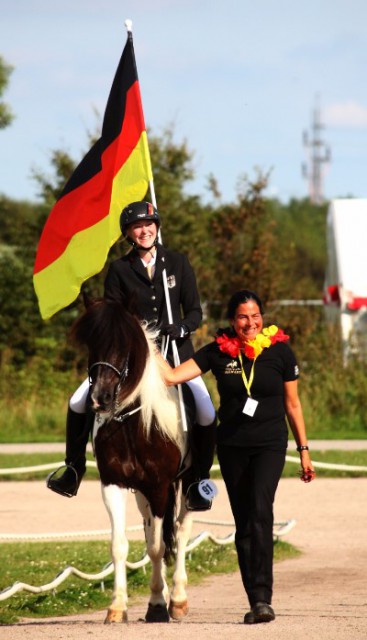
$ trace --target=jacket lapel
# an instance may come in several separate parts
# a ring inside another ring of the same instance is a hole
[[[150,280],[147,274],[147,271],[142,262],[137,252],[133,251],[131,254],[131,266],[134,271],[146,280],[150,282]]]

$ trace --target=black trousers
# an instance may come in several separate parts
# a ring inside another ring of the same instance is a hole
[[[251,607],[257,602],[266,602],[270,604],[272,599],[273,575],[273,506],[275,494],[285,461],[285,452],[262,449],[257,450],[218,444],[217,449],[218,458],[222,474],[227,490],[236,527],[235,542],[242,580]]]

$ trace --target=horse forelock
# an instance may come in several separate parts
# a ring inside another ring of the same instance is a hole
[[[84,313],[75,323],[72,329],[72,333],[79,344],[83,344],[87,346],[91,359],[103,360],[116,362],[119,358],[121,364],[129,351],[132,340],[136,340],[136,332],[140,332],[140,327],[138,321],[119,303],[107,300],[102,298],[96,300],[88,307]]]

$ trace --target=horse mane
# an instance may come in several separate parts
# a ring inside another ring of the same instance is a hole
[[[156,356],[157,348],[155,342],[156,332],[148,327],[147,323],[143,323],[142,328],[147,342],[148,350],[148,355],[146,363],[146,367],[142,378],[139,392],[141,398],[143,422],[148,437],[154,415],[157,426],[163,435],[167,437],[175,443],[180,449],[182,455],[184,451],[184,444],[183,433],[178,402],[178,395],[176,387],[168,387],[164,381],[161,367]]]
[[[174,442],[182,452],[184,447],[183,434],[178,407],[177,390],[173,387],[166,387],[156,355],[157,348],[155,342],[158,333],[145,322],[140,322],[137,317],[129,312],[122,303],[102,298],[98,298],[89,302],[83,315],[76,320],[72,327],[71,334],[75,341],[88,347],[90,363],[92,363],[91,358],[95,361],[109,361],[119,368],[124,360],[129,356],[129,373],[122,386],[117,401],[117,408],[119,412],[136,402],[140,402],[143,427],[148,440],[152,427],[156,426],[163,436]]]

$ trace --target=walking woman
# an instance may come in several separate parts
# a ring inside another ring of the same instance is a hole
[[[310,458],[302,409],[297,389],[298,369],[295,355],[287,343],[289,338],[277,326],[263,327],[263,305],[257,294],[249,290],[243,290],[234,294],[229,301],[227,311],[230,328],[219,330],[214,341],[200,349],[187,361],[173,369],[161,359],[165,380],[168,385],[179,384],[211,370],[216,378],[220,400],[218,415],[217,442],[218,459],[228,494],[236,528],[235,541],[242,580],[251,608],[244,616],[245,625],[274,621],[275,613],[271,606],[273,587],[273,506],[275,494],[284,465],[288,439],[287,419],[295,439],[302,469],[302,480],[309,483],[315,475]]]

